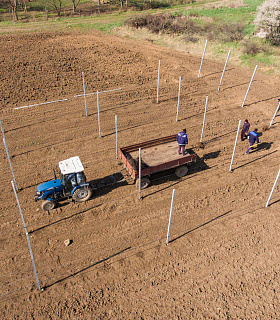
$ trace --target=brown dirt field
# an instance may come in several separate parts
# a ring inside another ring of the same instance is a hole
[[[11,184],[12,177],[3,144],[1,144],[1,181],[0,185],[1,229],[0,319],[280,319],[279,291],[280,273],[279,261],[280,249],[279,182],[267,209],[265,205],[279,169],[279,114],[269,130],[263,131],[270,123],[280,97],[279,78],[266,76],[257,71],[244,107],[242,105],[253,71],[234,66],[229,63],[219,92],[218,88],[225,61],[218,63],[205,59],[200,79],[198,75],[201,59],[186,53],[172,51],[155,45],[97,33],[45,33],[0,36],[1,118],[19,191],[18,196],[27,228],[42,291],[37,289],[25,234]],[[143,200],[139,200],[136,185],[123,183],[97,190],[90,201],[80,204],[68,201],[48,213],[33,201],[37,185],[52,178],[52,169],[57,167],[59,161],[78,155],[82,160],[88,180],[102,179],[122,169],[122,164],[116,165],[115,134],[115,115],[118,115],[118,135],[119,147],[175,134],[186,126],[190,145],[199,156],[198,164],[192,167],[187,176],[179,179],[170,171],[157,176],[150,187],[142,191]],[[250,119],[251,129],[260,128],[262,144],[248,155],[244,155],[249,142],[238,140],[232,173],[229,171],[238,123],[246,118]],[[84,71],[87,93],[123,88],[117,92],[99,93],[101,132],[103,137],[99,138],[96,95],[89,95],[87,99],[88,117],[85,116],[84,98],[75,96],[83,93],[82,74]],[[176,189],[169,246],[165,244],[173,188]],[[202,127],[206,97],[209,97],[203,141],[205,149],[198,149]],[[179,76],[182,80],[179,119],[176,123]],[[159,103],[156,104],[158,65],[161,60]],[[19,107],[53,101],[60,99],[69,99],[62,102],[17,109]],[[68,247],[63,244],[66,239],[73,241]]]

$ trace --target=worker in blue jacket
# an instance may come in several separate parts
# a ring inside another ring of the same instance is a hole
[[[183,156],[185,153],[185,145],[188,144],[188,140],[186,132],[186,129],[183,129],[182,131],[178,133],[177,137],[178,149],[178,153],[180,156],[181,152]]]
[[[258,132],[257,134],[258,129],[257,128],[253,131],[250,131],[247,135],[247,136],[249,140],[250,145],[246,152],[246,154],[249,154],[249,152],[251,148],[255,143],[259,143]]]

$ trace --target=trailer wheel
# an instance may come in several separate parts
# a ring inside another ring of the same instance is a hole
[[[147,188],[151,182],[150,182],[149,178],[145,177],[142,177],[141,180],[141,190]],[[139,187],[139,179],[136,180],[136,186],[138,190]]]
[[[177,168],[176,167],[175,174],[177,177],[183,177],[187,175],[188,171],[188,167],[186,166],[181,166]]]
[[[74,201],[79,202],[83,202],[88,200],[92,195],[92,190],[88,187],[83,187],[76,189],[72,197]]]
[[[42,209],[46,211],[49,211],[55,208],[56,204],[54,201],[45,200],[42,204]]]

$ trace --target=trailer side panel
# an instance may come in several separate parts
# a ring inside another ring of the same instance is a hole
[[[123,163],[129,173],[134,179],[138,177],[139,159],[139,148],[141,148],[141,176],[146,176],[156,172],[158,172],[184,165],[196,161],[197,156],[192,149],[187,149],[186,155],[178,155],[178,146],[176,140],[176,135],[174,135],[165,137],[148,141],[141,143],[120,148],[120,156]]]

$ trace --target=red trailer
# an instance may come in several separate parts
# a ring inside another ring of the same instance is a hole
[[[150,183],[149,176],[154,173],[166,170],[172,168],[176,168],[175,173],[178,177],[182,177],[186,175],[188,171],[188,167],[191,163],[196,162],[197,156],[193,150],[189,148],[186,149],[185,155],[178,155],[178,145],[176,140],[177,134],[148,141],[120,148],[119,149],[120,157],[127,171],[134,181],[138,179],[139,175],[139,148],[141,148],[141,189],[146,188]]]

